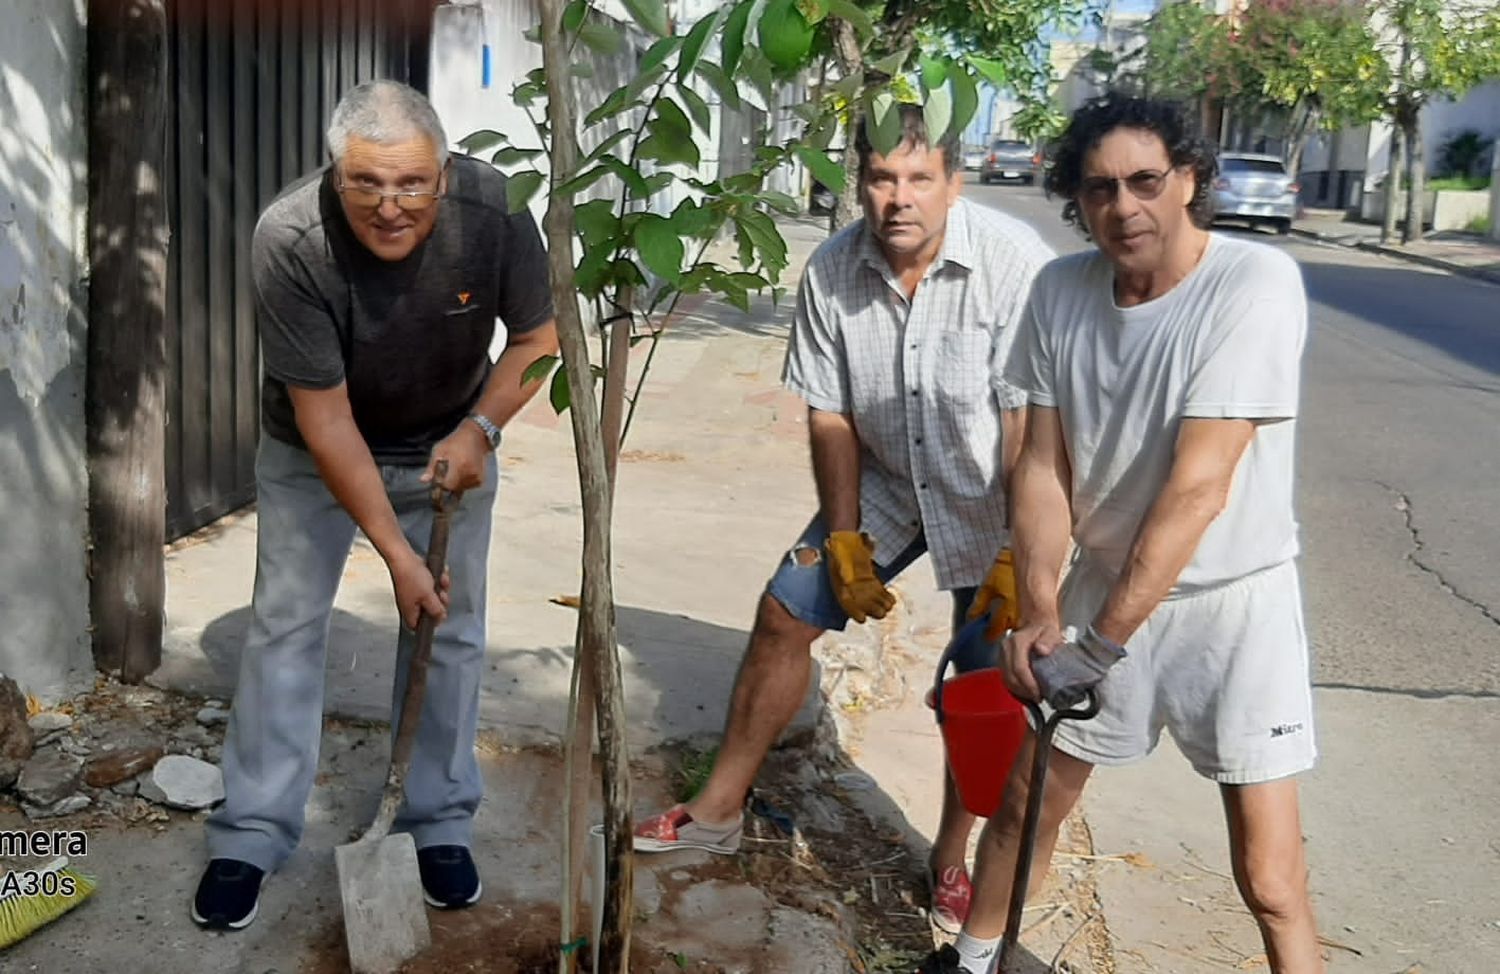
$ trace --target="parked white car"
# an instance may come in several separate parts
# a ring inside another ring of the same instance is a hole
[[[1298,213],[1298,185],[1287,172],[1282,160],[1278,156],[1240,153],[1223,153],[1219,158],[1220,175],[1213,184],[1216,220],[1229,219],[1247,221],[1252,228],[1262,225],[1272,226],[1279,235],[1287,233]]]

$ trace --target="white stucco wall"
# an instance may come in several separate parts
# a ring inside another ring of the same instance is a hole
[[[83,0],[6,0],[0,43],[0,231],[0,670],[43,698],[52,699],[84,682],[92,671],[88,629],[88,590],[84,567],[87,487],[84,439],[84,225],[86,202],[85,32]]]

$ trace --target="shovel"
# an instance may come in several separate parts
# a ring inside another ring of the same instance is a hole
[[[414,842],[408,833],[388,834],[404,797],[404,784],[423,705],[428,667],[437,621],[424,610],[419,617],[399,723],[381,803],[372,825],[358,840],[336,847],[335,857],[345,924],[345,937],[353,974],[394,974],[408,960],[430,945],[431,940]],[[431,494],[434,514],[426,565],[434,580],[440,580],[444,571],[451,513],[459,497],[440,486],[446,474],[446,461],[439,461]]]
[[[1092,689],[1087,692],[1085,706],[1053,711],[1050,717],[1045,717],[1040,706],[1033,701],[1023,701],[1030,714],[1036,736],[1030,782],[1007,919],[997,970],[1007,972],[1014,952],[1018,948],[1021,924],[1041,817],[1041,809],[1054,732],[1061,721],[1067,719],[1086,720],[1095,716],[1101,707],[1097,697]]]

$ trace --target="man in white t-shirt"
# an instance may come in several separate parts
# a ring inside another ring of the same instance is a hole
[[[1295,559],[1300,548],[1293,506],[1294,427],[1308,311],[1299,268],[1285,253],[1270,246],[1208,233],[1215,160],[1171,104],[1111,95],[1079,108],[1055,149],[1047,191],[1067,200],[1063,216],[1087,232],[1097,249],[1052,261],[1038,276],[1005,376],[1029,395],[1028,431],[1012,485],[1012,523],[1022,625],[1006,642],[1007,678],[1017,695],[1059,703],[1093,686],[1102,705],[1096,719],[1060,724],[1047,779],[1032,890],[1048,867],[1060,823],[1079,798],[1094,765],[1124,765],[1147,756],[1165,726],[1198,772],[1221,786],[1238,888],[1259,925],[1272,971],[1291,974],[1324,970],[1307,885],[1296,778],[1315,762],[1308,654]],[[1017,857],[1031,751],[1029,743],[1010,781],[1005,805],[986,828],[979,855],[971,914],[957,942],[928,959],[927,974],[988,974],[999,950]],[[1073,568],[1058,591],[1070,540],[1077,546]]]

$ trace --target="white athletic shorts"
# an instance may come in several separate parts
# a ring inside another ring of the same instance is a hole
[[[1316,760],[1308,649],[1296,561],[1289,561],[1222,586],[1164,600],[1126,644],[1128,657],[1113,667],[1099,688],[1101,712],[1089,721],[1061,721],[1054,738],[1057,748],[1081,760],[1098,765],[1123,765],[1139,760],[1153,751],[1165,726],[1198,773],[1221,784],[1249,784],[1276,780],[1311,768]],[[1069,574],[1061,593],[1064,624],[1083,630],[1099,611],[1113,579],[1080,559]]]

